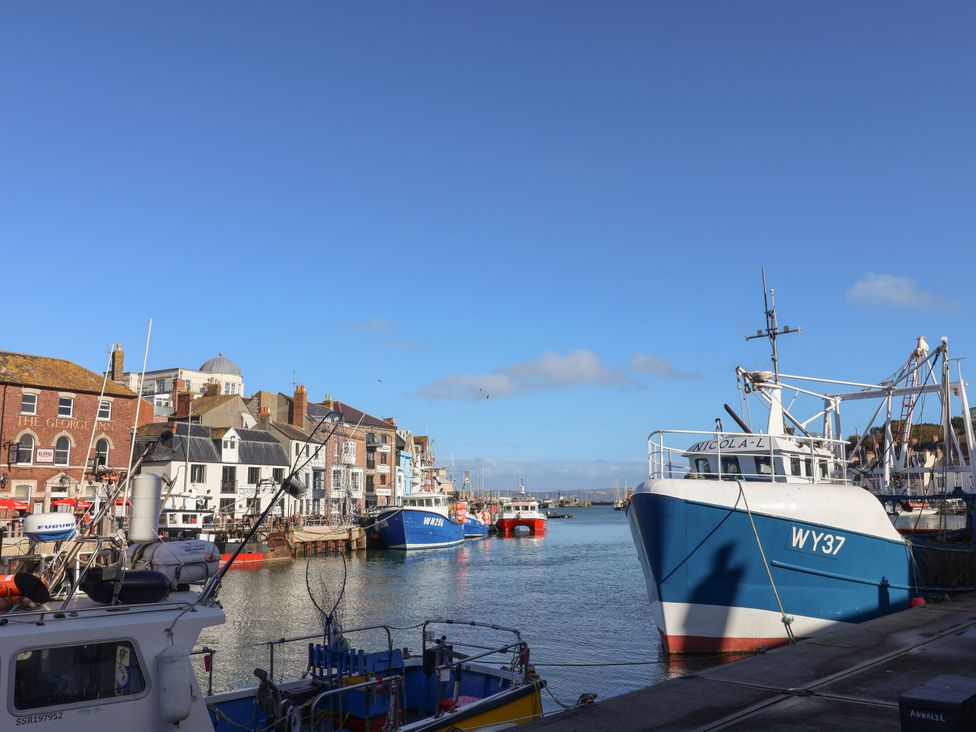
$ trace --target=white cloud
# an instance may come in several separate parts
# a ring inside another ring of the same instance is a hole
[[[565,355],[550,351],[533,360],[524,361],[483,374],[464,374],[452,375],[430,383],[419,390],[421,396],[437,399],[476,399],[501,397],[536,391],[565,388],[587,384],[622,384],[628,382],[624,372],[606,367],[593,352],[580,349]]]
[[[658,357],[641,354],[636,354],[631,359],[630,368],[635,371],[663,379],[677,380],[700,379],[702,374],[696,372],[689,372],[677,370],[666,360]]]
[[[355,330],[365,332],[390,332],[393,328],[393,323],[388,320],[377,318],[373,318],[365,321],[355,323],[351,326]]]
[[[469,469],[474,477],[482,470],[486,489],[512,491],[516,489],[520,479],[524,479],[527,492],[539,496],[548,492],[561,492],[597,489],[610,489],[615,479],[622,485],[626,482],[633,486],[647,477],[647,462],[641,459],[613,460],[521,460],[456,458],[455,466],[458,475]]]
[[[936,294],[920,289],[913,280],[892,274],[880,273],[870,273],[854,284],[846,293],[847,301],[854,303],[860,303],[874,307],[913,308],[926,311],[957,311],[961,309],[959,303]]]

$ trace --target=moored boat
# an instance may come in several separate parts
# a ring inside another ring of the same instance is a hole
[[[429,549],[454,546],[463,542],[464,538],[463,524],[455,520],[449,509],[449,497],[441,493],[417,493],[404,497],[402,506],[389,508],[380,512],[376,519],[376,530],[386,548],[400,550]]]
[[[527,528],[532,535],[543,536],[546,530],[546,515],[539,510],[538,502],[534,500],[518,500],[507,503],[496,521],[496,525],[500,536],[504,537],[513,536],[518,528],[522,527]]]
[[[770,339],[773,349],[773,372],[736,370],[745,392],[762,401],[769,410],[766,431],[756,434],[726,405],[743,432],[724,432],[719,421],[715,432],[657,430],[648,437],[649,477],[633,495],[626,512],[646,580],[652,615],[667,650],[673,653],[749,651],[783,644],[844,623],[856,623],[909,607],[912,597],[927,589],[940,592],[953,589],[945,578],[965,576],[935,569],[952,555],[964,556],[964,546],[905,540],[890,518],[882,502],[906,500],[907,484],[897,482],[888,461],[895,451],[886,447],[881,464],[868,471],[848,458],[861,446],[844,441],[840,418],[841,403],[872,398],[880,401],[875,419],[888,403],[886,433],[891,441],[891,399],[937,393],[946,406],[954,396],[968,414],[964,383],[949,379],[947,341],[930,354],[925,351],[880,385],[779,374],[775,337],[795,330],[777,328],[775,309],[767,307],[767,329],[759,334]],[[972,429],[966,428],[966,451],[947,427],[954,469],[944,464],[937,481],[930,470],[930,503],[938,484],[956,500],[972,500],[972,465],[965,465],[964,454],[973,454]],[[821,401],[818,412],[808,420],[799,419],[793,401],[785,408],[783,391]],[[901,383],[941,356],[943,363],[942,383]],[[809,426],[821,418],[819,434]]]

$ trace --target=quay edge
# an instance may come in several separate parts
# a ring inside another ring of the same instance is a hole
[[[552,716],[524,728],[530,731],[588,732],[612,729],[616,732],[702,730],[788,730],[792,732],[829,729],[864,730],[900,729],[898,697],[928,680],[944,674],[976,678],[976,592],[948,601],[910,609],[853,626],[842,627],[814,638],[672,680]]]

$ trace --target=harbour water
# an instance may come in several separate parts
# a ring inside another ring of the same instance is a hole
[[[667,662],[660,654],[659,636],[649,616],[644,582],[624,514],[607,507],[573,508],[574,519],[550,520],[546,537],[491,538],[466,542],[460,547],[411,552],[377,551],[347,559],[347,581],[340,615],[346,628],[384,623],[405,628],[432,617],[475,620],[519,628],[532,649],[532,660],[558,700],[572,704],[583,692],[594,692],[601,699],[636,689],[690,670],[686,662]],[[319,632],[321,625],[306,588],[306,576],[319,605],[341,585],[342,559],[336,556],[277,563],[231,571],[219,595],[227,614],[227,625],[205,631],[200,641],[215,650],[214,690],[254,684],[250,669],[268,666],[268,651],[259,641]],[[304,668],[304,644],[298,643],[275,648],[275,676],[294,673]],[[420,630],[396,632],[394,645],[419,650]],[[621,666],[549,666],[544,664],[609,664],[622,662],[641,664]],[[548,709],[559,708],[550,696],[543,695]]]

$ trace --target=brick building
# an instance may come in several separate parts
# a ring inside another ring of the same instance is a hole
[[[136,406],[140,401],[135,393],[109,379],[102,397],[103,376],[64,359],[0,351],[0,497],[12,497],[28,503],[32,512],[50,511],[52,499],[94,496],[99,484],[89,470],[94,458],[109,469],[104,479],[111,479],[127,468]],[[143,400],[139,412],[140,425],[153,420],[153,406]]]

